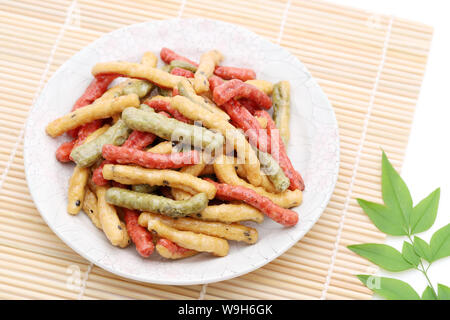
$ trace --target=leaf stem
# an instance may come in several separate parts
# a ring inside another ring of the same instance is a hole
[[[420,258],[420,263],[421,269],[419,268],[417,268],[425,277],[427,281],[429,286],[432,290],[433,294],[436,299],[438,299],[438,297],[436,292],[427,274],[427,272],[430,266],[431,266],[431,262],[426,269],[423,264],[422,258]],[[407,235],[407,236],[412,245],[413,245],[413,241],[410,234]]]

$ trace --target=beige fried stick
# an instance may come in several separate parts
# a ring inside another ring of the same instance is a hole
[[[163,257],[167,259],[172,259],[172,260],[185,258],[190,257],[199,253],[198,251],[188,249],[184,249],[180,252],[174,251],[176,252],[171,251],[166,247],[162,245],[158,242],[155,247],[156,251]]]
[[[297,206],[301,204],[302,200],[302,192],[297,189],[293,191],[289,190],[279,193],[275,193],[267,192],[264,188],[260,187],[256,187],[246,182],[237,176],[235,168],[231,160],[223,159],[225,160],[216,159],[216,161],[214,164],[214,169],[217,177],[221,182],[226,183],[232,185],[243,186],[253,190],[259,194],[270,199],[276,204],[284,208],[289,208]]]
[[[148,228],[149,231],[154,231],[160,236],[166,238],[184,248],[202,252],[208,252],[218,256],[226,256],[229,250],[229,246],[227,241],[223,239],[211,236],[196,233],[189,231],[181,231],[171,227],[156,219],[152,219],[142,214],[139,216],[139,224]]]
[[[157,66],[158,59],[156,55],[152,52],[148,51],[149,52],[145,52],[141,60],[141,64],[152,68],[156,68]]]
[[[217,190],[214,185],[204,180],[191,175],[173,170],[146,169],[138,167],[123,165],[114,165],[108,164],[103,167],[103,176],[105,179],[112,180],[125,184],[145,184],[171,187],[181,189],[192,194],[201,193],[205,193],[209,199],[213,199]]]
[[[263,117],[255,117],[262,129],[266,129],[267,125],[267,119]]]
[[[228,240],[241,241],[250,244],[254,244],[258,239],[258,233],[256,229],[244,226],[236,223],[228,224],[220,222],[211,222],[193,219],[194,218],[179,218],[175,219],[147,212],[140,215],[140,219],[143,221],[146,219],[159,219],[165,224],[173,228],[183,231],[190,231],[226,239]]]
[[[201,56],[199,65],[195,73],[194,82],[194,88],[198,95],[209,90],[209,84],[208,79],[213,73],[215,68],[223,59],[223,55],[217,50],[213,50],[205,53]]]
[[[257,80],[249,80],[245,81],[245,82],[254,86],[268,95],[271,95],[273,91],[274,86],[271,82],[264,80],[259,80],[255,79]]]
[[[83,210],[88,216],[96,227],[101,230],[103,230],[102,229],[98,213],[98,203],[96,195],[88,188],[86,188],[84,200],[83,205]]]
[[[210,129],[214,129],[223,134],[228,142],[232,143],[239,157],[244,163],[247,173],[248,180],[255,186],[259,186],[261,183],[260,164],[255,152],[248,142],[243,134],[232,125],[220,117],[205,111],[187,98],[180,96],[172,97],[171,106],[176,109],[189,119],[196,121],[201,121],[204,126]]]
[[[249,205],[245,204],[223,204],[219,205],[214,205],[206,207],[203,211],[197,214],[192,215],[197,219],[208,221],[217,221],[226,223],[230,223],[244,221],[252,221],[260,223],[264,220],[264,215],[260,211],[253,207]]]
[[[125,224],[119,220],[115,207],[106,202],[105,196],[107,188],[99,185],[96,189],[96,193],[98,201],[98,204],[97,204],[101,226],[105,234],[108,239],[114,246],[124,247],[129,246],[130,240]]]
[[[230,118],[228,114],[207,99],[201,96],[197,95],[194,89],[188,79],[183,79],[179,82],[177,87],[180,95],[184,96],[192,101],[201,107],[210,112],[216,114],[221,117],[228,121]]]
[[[170,141],[163,141],[156,145],[147,149],[147,152],[163,154],[170,153],[172,152],[172,147],[173,149],[172,142]]]
[[[69,214],[76,215],[80,211],[83,206],[84,199],[85,193],[85,189],[90,172],[88,168],[82,168],[77,165],[74,170],[69,182],[68,197],[68,201],[67,210]]]
[[[119,74],[126,77],[144,79],[149,81],[161,87],[168,88],[174,88],[177,84],[184,77],[173,75],[162,70],[156,68],[152,68],[147,65],[137,63],[123,62],[117,62],[97,63],[92,70],[92,74],[95,76],[99,74]]]
[[[97,119],[101,119],[108,118],[120,112],[129,107],[135,107],[139,106],[139,97],[135,94],[129,94],[131,95],[122,96],[115,98],[102,100],[69,113],[53,121],[46,126],[46,133],[52,137],[58,136],[69,130],[73,129]]]
[[[184,167],[179,171],[183,173],[190,174],[196,177],[200,175],[200,174],[203,170],[205,168],[206,164],[202,163],[194,165],[185,167]],[[175,200],[186,200],[188,199],[193,195],[183,190],[172,188],[171,193]]]

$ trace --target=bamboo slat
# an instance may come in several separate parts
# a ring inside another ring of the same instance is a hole
[[[429,27],[415,22],[315,0],[208,1],[204,0],[137,1],[115,0],[51,0],[38,3],[32,0],[7,0],[0,3],[0,254],[0,298],[13,299],[369,299],[372,295],[353,275],[359,273],[374,273],[376,268],[346,249],[347,245],[359,242],[382,242],[384,238],[358,206],[354,199],[360,197],[380,202],[380,148],[385,149],[397,170],[401,167],[424,72],[433,30]],[[34,206],[26,184],[23,163],[23,126],[31,106],[46,82],[61,64],[86,45],[106,33],[129,24],[155,19],[198,16],[221,20],[241,25],[285,47],[305,63],[333,104],[339,124],[341,145],[341,167],[335,191],[328,206],[319,221],[305,237],[279,258],[262,268],[238,278],[202,286],[168,286],[145,284],[120,278],[94,266],[62,243],[46,225]]]

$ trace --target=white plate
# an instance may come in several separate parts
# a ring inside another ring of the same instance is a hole
[[[153,21],[129,26],[105,35],[76,54],[64,64],[52,77],[34,105],[27,122],[25,138],[25,169],[30,192],[39,211],[51,229],[69,246],[85,258],[100,267],[118,275],[140,281],[162,284],[181,285],[200,284],[225,280],[253,271],[276,258],[302,238],[318,219],[329,201],[337,179],[339,163],[339,143],[336,119],[331,105],[321,89],[302,63],[286,50],[242,27],[218,21],[203,19],[174,19],[163,21]],[[275,82],[281,80],[290,80],[292,90],[291,113],[291,140],[288,147],[290,158],[295,168],[302,173],[306,186],[302,205],[294,209],[300,216],[298,224],[291,228],[285,228],[267,218],[262,225],[255,226],[259,232],[259,241],[254,245],[244,245],[231,242],[228,256],[219,258],[204,254],[177,261],[166,261],[154,254],[150,259],[143,259],[135,251],[134,245],[124,250],[111,245],[102,232],[95,228],[87,216],[82,213],[72,217],[66,211],[68,181],[74,165],[59,163],[55,158],[55,150],[68,137],[51,138],[45,134],[45,126],[51,121],[70,111],[71,107],[92,80],[91,69],[94,64],[113,60],[139,61],[145,50],[159,54],[161,47],[167,47],[198,62],[201,53],[211,49],[218,49],[226,56],[223,65],[240,66],[255,69],[258,78]]]

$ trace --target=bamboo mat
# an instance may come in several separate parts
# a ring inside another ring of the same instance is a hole
[[[380,147],[385,150],[396,167],[400,168],[407,143],[415,106],[425,68],[432,32],[428,26],[394,17],[369,13],[320,1],[217,1],[197,0],[139,1],[113,0],[109,1],[61,0],[38,1],[28,0],[13,1],[3,0],[0,4],[0,242],[0,298],[11,299],[285,299],[371,299],[371,293],[353,276],[357,273],[374,273],[376,269],[346,249],[347,245],[360,242],[382,242],[384,237],[360,210],[354,199],[359,197],[380,202]],[[340,174],[332,199],[320,220],[302,240],[278,259],[254,272],[228,281],[201,286],[168,286],[144,284],[120,278],[92,265],[61,242],[46,225],[35,208],[26,185],[23,164],[23,126],[31,105],[49,78],[61,64],[82,48],[105,33],[129,24],[155,19],[196,16],[218,19],[241,25],[287,48],[306,64],[333,104],[339,124],[341,144],[341,161]]]

